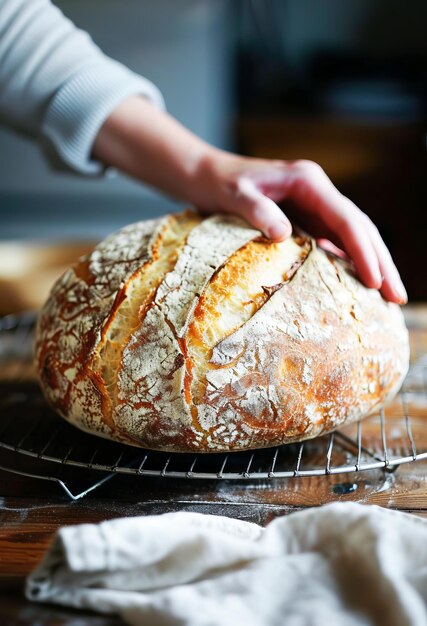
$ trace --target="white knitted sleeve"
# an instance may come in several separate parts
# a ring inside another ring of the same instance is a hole
[[[91,159],[92,146],[102,124],[118,104],[129,96],[137,94],[147,97],[160,107],[165,106],[160,92],[150,81],[136,74],[118,62],[109,58],[96,46],[87,33],[77,28],[48,0],[0,0],[0,121],[36,138],[46,138],[53,147],[57,157],[67,166],[83,174],[99,174],[103,169],[102,164]]]

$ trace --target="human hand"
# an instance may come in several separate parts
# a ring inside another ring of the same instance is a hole
[[[380,289],[385,299],[402,304],[406,302],[407,296],[397,270],[377,229],[369,218],[337,190],[320,166],[310,161],[284,161],[247,158],[219,150],[208,145],[166,113],[158,110],[143,98],[134,96],[127,99],[114,110],[101,128],[93,148],[93,156],[125,173],[186,201],[207,212],[220,211],[239,214],[274,241],[284,240],[292,231],[291,223],[276,203],[285,200],[291,205],[286,210],[297,223],[315,237],[328,240],[344,251],[354,264],[358,276],[367,287]]]
[[[290,216],[317,239],[327,239],[346,253],[353,263],[360,279],[367,287],[379,289],[385,299],[401,304],[406,303],[407,297],[405,289],[389,252],[373,222],[352,202],[338,191],[319,165],[311,161],[284,161],[247,158],[214,150],[200,164],[195,178],[193,202],[203,211],[222,211],[240,215],[274,241],[280,241],[291,235],[292,229],[290,221],[276,203],[285,200],[290,202]]]

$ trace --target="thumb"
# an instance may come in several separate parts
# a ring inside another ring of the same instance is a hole
[[[238,193],[235,204],[232,210],[243,217],[254,227],[262,231],[266,237],[276,242],[282,241],[291,235],[292,231],[292,226],[290,222],[276,203],[261,192],[256,186],[253,181],[247,178],[242,178],[239,182],[238,189]]]

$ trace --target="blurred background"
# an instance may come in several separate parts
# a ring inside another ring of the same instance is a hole
[[[423,0],[354,0],[350,3],[339,0],[178,0],[59,0],[55,3],[79,26],[87,30],[105,52],[155,82],[162,91],[169,112],[210,143],[249,155],[289,159],[302,158],[318,161],[339,189],[353,200],[376,222],[398,265],[412,301],[427,301],[427,282],[423,274],[427,264],[426,166],[427,96],[427,3]],[[119,175],[102,179],[88,179],[49,170],[38,147],[0,127],[0,314],[36,306],[55,276],[93,242],[125,224],[179,208],[179,204]]]

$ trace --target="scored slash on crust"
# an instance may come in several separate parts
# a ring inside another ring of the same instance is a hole
[[[37,329],[36,352],[39,372],[46,397],[62,415],[84,430],[136,445],[175,451],[217,451],[261,447],[309,438],[353,420],[379,407],[399,386],[409,361],[407,335],[399,308],[384,302],[377,292],[365,289],[347,270],[343,263],[318,250],[312,240],[298,236],[274,245],[238,218],[216,215],[203,220],[197,213],[188,212],[126,227],[97,246],[56,284],[41,314]]]

